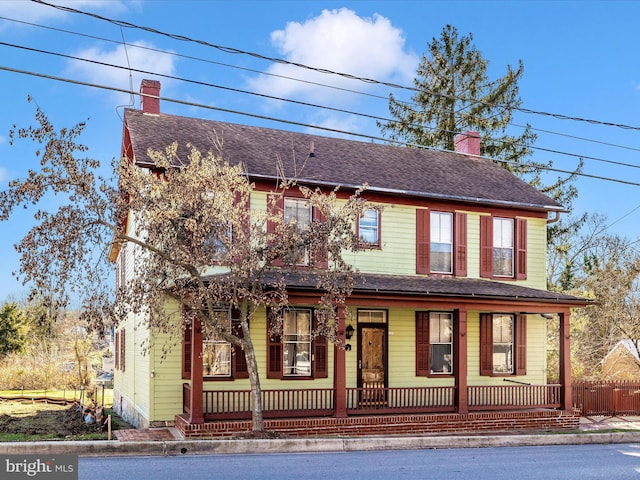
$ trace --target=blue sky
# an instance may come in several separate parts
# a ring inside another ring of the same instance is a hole
[[[8,133],[12,125],[32,125],[37,103],[59,128],[88,120],[82,140],[89,148],[89,155],[107,163],[120,154],[123,107],[131,103],[131,95],[10,71],[18,70],[118,89],[138,91],[142,77],[159,79],[162,83],[161,96],[193,104],[161,103],[162,112],[282,129],[307,131],[328,136],[329,132],[230,112],[240,112],[379,137],[375,120],[358,115],[296,105],[235,92],[230,87],[380,117],[388,117],[388,93],[409,100],[410,92],[267,61],[259,56],[276,58],[410,87],[421,54],[447,23],[455,26],[462,35],[472,34],[474,44],[488,61],[490,78],[501,76],[521,59],[526,69],[519,88],[524,107],[534,111],[640,128],[640,28],[640,1],[320,1],[236,0],[187,1],[47,0],[57,4],[231,49],[217,48],[136,29],[30,2],[2,0],[0,4],[0,149],[0,189],[36,166],[33,145],[8,146]],[[638,128],[628,128],[519,112],[510,128],[516,134],[524,123],[530,123],[538,135],[534,160],[553,160],[555,168],[572,170],[579,156],[586,156],[585,174],[640,184],[640,137]],[[576,183],[580,193],[574,212],[599,212],[609,217],[609,231],[634,239],[640,237],[640,198],[638,186],[583,176]],[[0,224],[0,300],[24,297],[26,290],[10,273],[18,269],[18,257],[12,246],[31,228],[30,212],[22,211],[11,220]],[[74,60],[61,54],[212,84],[217,88]],[[17,46],[49,51],[56,55],[34,52]]]

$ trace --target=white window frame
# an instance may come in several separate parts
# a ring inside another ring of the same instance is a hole
[[[213,332],[205,338],[203,331],[202,351],[203,373],[203,377],[212,378],[230,378],[232,375],[232,347],[231,343],[223,339],[222,336]],[[222,324],[225,320],[223,316],[227,317],[226,321],[228,322],[223,328],[230,333],[232,326],[232,319],[227,310],[221,310],[214,313],[222,319],[218,321]]]
[[[312,309],[289,309],[284,312],[282,341],[283,355],[283,377],[311,377],[312,371],[312,337],[311,333],[313,313]],[[288,329],[295,325],[295,332]]]
[[[309,200],[302,198],[298,198],[284,197],[284,221],[288,224],[294,224],[298,232],[301,232],[307,229],[313,220],[313,212],[311,203]],[[292,260],[291,264],[300,265],[304,266],[309,265],[309,249],[306,247],[300,247],[299,250],[305,250],[298,254],[297,250],[291,253]],[[308,218],[301,221],[300,211],[308,211]],[[291,215],[292,210],[296,215]]]
[[[493,275],[496,277],[505,277],[510,278],[514,276],[515,258],[515,223],[513,218],[507,218],[493,217]],[[508,269],[499,268],[507,264],[506,259],[510,259]]]
[[[362,310],[357,310],[357,323],[374,323],[387,324],[387,310],[369,310],[366,309]]]
[[[453,274],[453,214],[450,212],[445,212],[431,211],[429,228],[430,234],[430,242],[429,267],[431,272],[436,273]],[[448,255],[448,268],[439,269],[434,260],[441,255]],[[437,245],[438,249],[434,249]]]
[[[511,374],[515,373],[515,364],[514,360],[515,352],[515,316],[511,314],[494,314],[492,318],[492,350],[493,374]],[[510,327],[505,329],[503,321],[509,321]]]
[[[358,232],[359,240],[364,246],[378,247],[381,245],[380,226],[380,209],[376,208],[369,208],[365,210],[363,215],[358,219]]]
[[[453,314],[449,312],[429,312],[429,362],[430,374],[435,375],[453,375]],[[438,363],[441,367],[438,369],[434,369],[435,360],[434,355],[435,350],[433,346],[446,346],[449,345],[448,353],[444,353]]]

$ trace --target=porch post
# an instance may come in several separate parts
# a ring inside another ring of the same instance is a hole
[[[559,313],[559,379],[561,386],[561,407],[564,411],[573,409],[572,394],[571,364],[570,353],[570,311],[568,310]]]
[[[334,406],[336,418],[347,418],[346,382],[346,351],[344,347],[334,344],[334,380],[335,402]],[[338,306],[338,320],[337,333],[338,341],[344,345],[346,341],[345,334],[345,312],[346,306]]]
[[[191,330],[192,334],[191,343],[191,390],[189,424],[200,424],[204,423],[203,412],[203,378],[202,349],[202,328],[200,319],[196,316],[194,316]]]
[[[467,331],[467,311],[462,309],[456,309],[454,312],[454,359],[453,363],[454,369],[455,390],[454,395],[454,403],[457,412],[463,414],[468,413],[468,394],[467,390],[468,384],[468,370],[467,366],[468,362]]]

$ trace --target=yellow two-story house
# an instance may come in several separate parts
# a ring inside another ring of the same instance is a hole
[[[456,153],[407,148],[162,114],[159,107],[159,82],[142,81],[142,110],[126,110],[124,120],[123,154],[142,168],[152,165],[147,149],[161,150],[176,141],[181,149],[189,144],[207,152],[209,131],[224,138],[224,155],[231,163],[242,162],[255,187],[250,200],[251,209],[264,209],[278,177],[275,159],[312,152],[299,183],[329,191],[338,186],[346,195],[366,183],[365,197],[371,206],[355,227],[366,248],[348,258],[358,272],[355,288],[345,304],[350,311],[341,331],[346,348],[335,346],[311,334],[313,314],[318,298],[312,280],[292,277],[287,282],[291,306],[285,314],[285,329],[296,326],[275,340],[268,335],[267,314],[253,318],[250,327],[260,369],[266,428],[296,434],[362,434],[576,428],[579,416],[572,409],[569,336],[570,308],[585,305],[586,300],[546,290],[547,225],[564,207],[480,154],[480,136],[470,132],[459,135]],[[114,409],[135,425],[175,424],[184,436],[227,435],[248,429],[251,415],[246,364],[241,355],[218,355],[223,346],[187,329],[183,343],[162,360],[160,351],[142,349],[151,332],[133,318],[122,318],[117,328]],[[311,205],[294,196],[281,198],[283,214],[314,218]],[[547,325],[559,329],[559,366],[547,366]],[[117,278],[125,283],[129,260],[126,244],[118,251]],[[559,384],[547,384],[548,368],[559,368]]]

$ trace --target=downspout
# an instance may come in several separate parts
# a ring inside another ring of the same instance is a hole
[[[554,223],[556,223],[560,218],[560,211],[556,211],[554,212],[555,216],[553,218],[547,219],[547,225]]]

